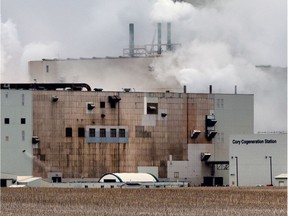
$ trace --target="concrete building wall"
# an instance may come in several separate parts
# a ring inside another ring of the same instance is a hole
[[[212,95],[206,94],[190,94],[166,92],[162,93],[124,92],[89,92],[67,91],[33,91],[33,103],[34,133],[40,138],[39,147],[33,150],[38,162],[34,164],[34,175],[45,177],[48,172],[63,172],[63,178],[84,177],[98,177],[108,172],[137,172],[137,166],[159,166],[159,178],[167,178],[167,162],[169,155],[173,155],[174,160],[187,160],[187,143],[202,144],[208,142],[203,132],[196,141],[190,138],[191,130],[198,129],[205,132],[205,116],[213,109],[214,99]],[[101,141],[93,143],[89,137],[89,128],[95,128],[95,137],[99,136],[101,127],[107,131],[113,128],[117,129],[125,129],[125,140],[115,142],[109,137],[102,137]],[[111,108],[108,97],[117,95],[121,99],[114,108]],[[151,104],[157,106],[157,113],[150,114],[148,108]],[[92,110],[87,110],[87,103],[93,103],[96,107]],[[53,103],[51,99],[54,94],[58,97],[58,101]],[[67,128],[73,132],[71,136],[66,135]],[[100,108],[100,102],[105,103],[105,108]]]
[[[204,152],[208,152],[212,154],[210,155],[214,155],[214,148],[213,144],[188,144],[188,160],[186,161],[177,161],[173,160],[173,157],[170,157],[170,159],[167,163],[167,176],[170,180],[179,181],[189,181],[194,186],[200,186],[203,182],[203,176],[211,176],[211,169],[210,167],[206,165],[204,161],[201,161],[201,153]]]
[[[215,97],[215,114],[217,122],[215,128],[217,132],[214,141],[214,155],[212,156],[213,160],[218,161],[225,161],[229,160],[229,138],[231,134],[254,134],[254,96],[250,95],[216,94]],[[215,176],[223,176],[225,184],[229,184],[229,174],[228,170],[221,170],[215,169]]]
[[[274,177],[283,173],[287,173],[287,134],[248,134],[246,135],[234,135],[230,137],[230,143],[229,141],[230,149],[230,172],[229,170],[230,176],[229,184],[233,186],[237,185],[237,168],[238,170],[238,186],[247,186],[266,185],[271,184],[271,174],[272,176],[272,184],[277,186],[277,182]],[[272,166],[270,168],[270,161]],[[272,167],[272,173],[270,172]]]
[[[9,175],[32,175],[32,160],[33,156],[32,147],[32,122],[33,124],[32,115],[32,92],[24,90],[1,90],[1,173]]]
[[[157,91],[155,92],[164,91],[167,87],[179,88],[181,92],[182,88],[175,78],[165,79],[165,82],[161,82],[155,78],[153,64],[154,60],[162,57],[135,57],[133,58],[127,57],[108,58],[90,58],[82,59],[84,58],[76,59],[54,60],[44,59],[40,61],[29,61],[29,71],[31,82],[37,81],[38,82],[85,82],[92,86],[102,88],[106,90],[120,91],[123,88],[132,88],[137,90],[135,91]]]

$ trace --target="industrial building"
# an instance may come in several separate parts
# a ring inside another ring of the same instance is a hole
[[[62,178],[99,178],[106,173],[134,173],[138,171],[149,173],[149,169],[156,171],[160,179],[182,180],[191,181],[193,185],[199,185],[203,183],[203,177],[221,177],[223,184],[229,184],[229,138],[231,134],[253,134],[253,95],[243,94],[214,94],[211,86],[208,93],[193,93],[181,92],[136,92],[126,89],[117,92],[98,89],[92,91],[89,85],[81,83],[64,83],[38,84],[33,83],[29,84],[1,84],[2,101],[1,105],[2,117],[1,124],[5,123],[6,118],[15,119],[15,111],[9,107],[8,97],[12,100],[13,93],[21,96],[19,104],[15,103],[15,109],[19,109],[18,116],[22,111],[21,95],[30,95],[30,106],[27,112],[34,114],[25,121],[30,133],[26,134],[27,144],[23,145],[14,140],[12,144],[17,147],[13,150],[17,155],[18,167],[13,171],[16,175],[18,170],[23,169],[23,163],[31,169],[25,169],[28,175],[33,169],[33,176],[48,177],[49,173],[61,173]],[[178,172],[170,164],[175,165],[179,161],[189,161],[189,155],[193,155],[190,165],[186,170],[186,176],[181,174],[181,167]],[[2,154],[11,155],[11,145],[2,145]],[[11,133],[11,129],[2,131],[1,139]],[[217,165],[222,165],[227,169],[217,169]],[[8,172],[10,168],[9,164],[5,162]],[[20,138],[22,128],[19,128]]]
[[[230,167],[229,171],[230,179],[229,184],[233,186],[248,186],[265,185],[283,186],[287,185],[287,134],[281,133],[279,134],[256,134],[236,135],[232,135],[229,142],[230,156],[229,161]],[[284,177],[286,173],[286,181]]]

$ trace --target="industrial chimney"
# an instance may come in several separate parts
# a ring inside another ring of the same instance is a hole
[[[169,21],[167,24],[167,51],[172,51],[171,38],[171,24]]]
[[[129,53],[130,57],[133,57],[134,55],[134,25],[135,24],[131,23],[129,25]]]
[[[161,23],[158,23],[158,49],[157,54],[159,54],[160,56],[161,52],[161,36],[162,38],[161,33]]]

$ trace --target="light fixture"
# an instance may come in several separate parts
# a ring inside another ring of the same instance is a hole
[[[216,131],[208,131],[206,135],[208,140],[210,141],[214,138],[217,133]]]
[[[212,153],[206,152],[202,152],[201,155],[201,161],[206,161],[210,158],[211,154]]]
[[[167,116],[167,113],[161,113],[161,117],[163,117],[163,118]]]
[[[199,135],[201,132],[200,130],[193,130],[191,134],[191,138],[194,139],[196,139]]]

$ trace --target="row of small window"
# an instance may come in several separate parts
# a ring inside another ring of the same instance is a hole
[[[10,119],[8,118],[4,118],[4,124],[10,124]],[[26,119],[25,118],[21,118],[20,121],[21,124],[26,124]]]
[[[85,137],[85,128],[78,128],[78,137]],[[89,128],[89,137],[96,137],[96,129],[94,128]],[[121,129],[121,127],[118,131],[118,135],[120,138],[125,137],[126,131],[125,129]],[[100,128],[99,133],[99,137],[106,137],[106,128]],[[111,128],[110,131],[110,137],[117,137],[117,129]],[[67,127],[66,130],[66,137],[72,137],[72,129],[71,127]]]

